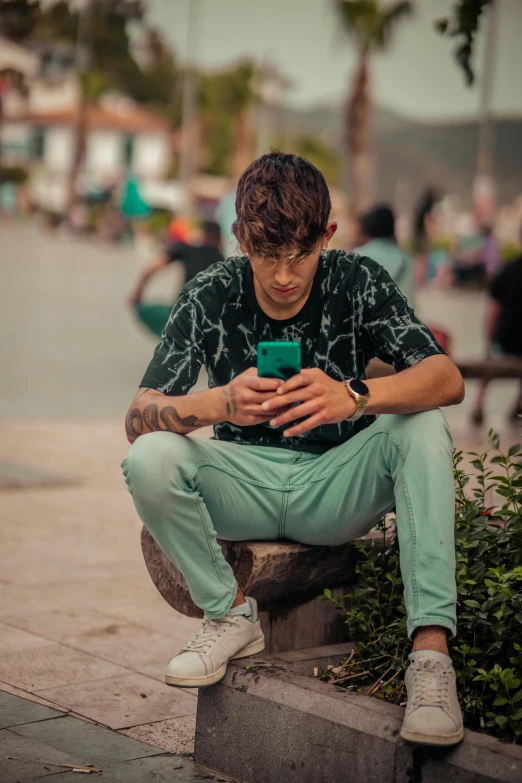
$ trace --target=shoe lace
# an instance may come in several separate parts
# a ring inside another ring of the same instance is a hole
[[[222,637],[234,623],[227,618],[213,619],[205,617],[198,630],[182,649],[182,652],[186,651],[197,652],[204,652]]]
[[[443,707],[447,706],[449,698],[450,683],[449,672],[447,668],[441,663],[432,659],[426,659],[412,665],[416,675],[415,678],[414,706],[430,706]]]

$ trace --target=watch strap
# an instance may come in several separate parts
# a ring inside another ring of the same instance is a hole
[[[350,417],[346,419],[346,421],[353,422],[357,421],[364,415],[369,399],[369,395],[361,395],[354,392],[350,385],[350,380],[343,381],[349,395],[355,400],[356,404],[356,408],[354,414]]]

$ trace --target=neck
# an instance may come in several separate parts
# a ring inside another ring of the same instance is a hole
[[[260,285],[255,275],[253,275],[254,291],[259,305],[263,311],[267,316],[276,320],[287,320],[297,315],[304,306],[310,295],[313,284],[313,278],[307,289],[297,301],[287,305],[277,303],[268,296]]]

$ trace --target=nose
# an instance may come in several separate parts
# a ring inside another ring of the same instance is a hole
[[[274,278],[276,285],[282,288],[288,288],[292,287],[292,271],[289,265],[284,261],[278,261],[275,271]]]

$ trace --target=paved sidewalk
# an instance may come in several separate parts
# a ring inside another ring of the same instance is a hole
[[[0,489],[0,689],[65,710],[171,752],[181,753],[193,751],[197,691],[173,689],[163,683],[165,665],[197,628],[199,621],[178,614],[166,604],[153,586],[142,559],[140,545],[141,524],[123,482],[118,464],[129,449],[120,420],[33,420],[29,422],[3,422],[0,460],[21,466],[16,473],[19,481],[27,465],[38,470],[28,477],[36,482],[41,469],[57,483]]]
[[[202,780],[208,780],[226,783],[230,778],[218,777],[191,761],[171,754],[166,754],[163,750],[71,716],[63,712],[0,691],[0,780],[4,783],[29,783],[59,776],[60,783],[77,782],[78,775],[75,769],[111,783],[141,783],[152,780],[162,783],[195,783]]]

